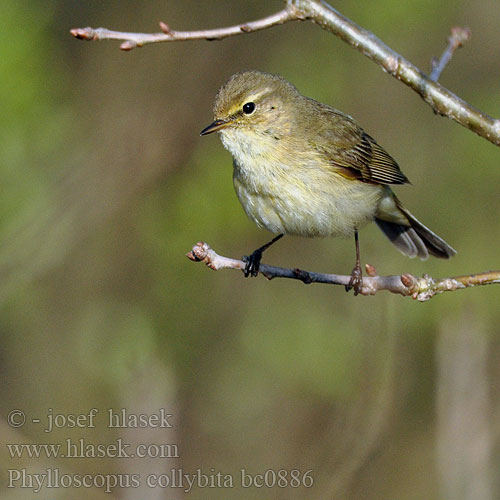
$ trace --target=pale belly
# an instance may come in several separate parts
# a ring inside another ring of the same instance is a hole
[[[246,213],[257,225],[277,234],[290,234],[308,237],[329,236],[351,236],[354,231],[373,219],[384,190],[383,186],[364,183],[347,179],[329,170],[325,172],[315,168],[305,168],[293,173],[288,169],[243,169],[235,164],[233,180],[236,193]]]

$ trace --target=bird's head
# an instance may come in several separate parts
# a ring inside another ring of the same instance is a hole
[[[294,103],[300,95],[294,86],[281,77],[257,71],[247,71],[233,75],[219,90],[216,97],[214,107],[214,121],[199,133],[204,135],[219,131],[226,135],[224,132],[238,131],[238,135],[245,134],[264,136],[274,136],[275,139],[290,131]]]

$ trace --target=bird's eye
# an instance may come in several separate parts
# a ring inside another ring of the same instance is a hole
[[[243,112],[248,115],[253,113],[255,109],[255,103],[253,102],[248,102],[243,105]]]

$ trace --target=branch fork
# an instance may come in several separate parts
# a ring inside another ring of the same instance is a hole
[[[429,76],[385,44],[372,33],[359,26],[322,0],[286,0],[286,7],[276,13],[258,20],[228,27],[194,31],[174,31],[166,23],[160,22],[161,32],[149,34],[145,33],[130,33],[113,31],[105,28],[76,28],[69,31],[75,38],[86,40],[100,40],[111,39],[124,41],[119,47],[126,51],[152,43],[193,40],[218,40],[232,36],[249,33],[294,21],[303,20],[311,21],[340,38],[379,65],[387,72],[417,92],[426,103],[430,105],[436,114],[448,117],[496,145],[500,145],[500,120],[491,117],[470,105],[437,82],[439,76],[457,48],[461,47],[470,37],[470,31],[466,28],[453,28],[449,41],[449,46],[439,61],[432,62],[432,72]]]

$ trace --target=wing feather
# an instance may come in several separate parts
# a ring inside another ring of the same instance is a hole
[[[380,184],[403,184],[409,182],[408,178],[401,171],[396,161],[370,136],[360,128],[352,118],[332,108],[324,108],[320,111],[324,118],[316,122],[318,138],[313,145],[341,175],[351,178],[356,178],[362,181]]]

